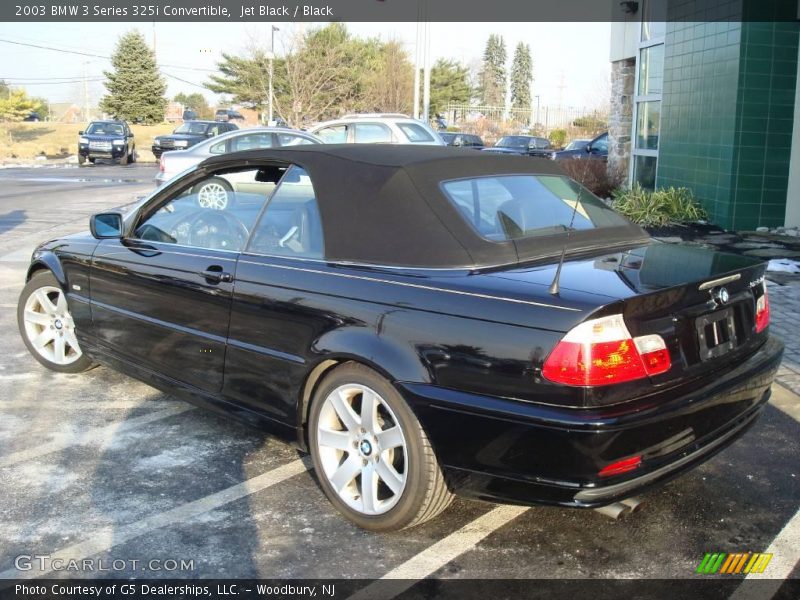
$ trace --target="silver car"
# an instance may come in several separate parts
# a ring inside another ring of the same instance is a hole
[[[446,145],[440,136],[424,122],[413,119],[405,115],[392,113],[386,114],[374,113],[376,114],[360,114],[348,115],[342,118],[321,123],[310,129],[311,133],[317,135],[326,143],[380,143],[403,144],[436,145]]]
[[[185,150],[165,152],[160,158],[159,171],[155,178],[156,186],[161,185],[176,175],[212,156],[232,152],[257,149],[323,143],[321,139],[311,134],[301,131],[283,128],[252,128],[231,132],[211,138]],[[242,191],[234,174],[205,180],[202,184],[202,189],[192,190],[202,207],[223,209],[227,206],[231,191]]]

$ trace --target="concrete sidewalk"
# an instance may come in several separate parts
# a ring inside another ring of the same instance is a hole
[[[778,285],[770,283],[768,287],[771,317],[770,326],[772,333],[780,338],[785,343],[785,352],[782,364],[778,372],[777,381],[800,396],[800,332],[800,282],[787,285]]]

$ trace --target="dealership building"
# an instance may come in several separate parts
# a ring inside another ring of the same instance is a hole
[[[643,0],[627,2],[612,1],[617,20],[611,25],[611,97],[609,168],[623,170],[630,183],[638,182],[645,187],[689,187],[709,212],[710,221],[727,229],[750,230],[760,226],[800,226],[800,78],[799,69],[800,7],[797,0]]]

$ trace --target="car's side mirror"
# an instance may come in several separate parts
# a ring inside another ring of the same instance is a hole
[[[216,135],[214,131],[206,133],[208,134],[205,135],[210,138],[215,136]]]
[[[109,213],[101,213],[90,216],[90,229],[92,236],[98,239],[108,239],[121,238],[123,235],[123,217],[122,213],[113,212]]]
[[[78,133],[78,135],[83,135],[84,133],[83,129],[82,131],[81,129]]]
[[[586,145],[585,148],[586,153],[592,153],[593,151],[593,149],[591,145]]]

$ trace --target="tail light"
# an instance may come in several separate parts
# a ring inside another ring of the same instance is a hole
[[[641,456],[634,456],[629,458],[623,459],[610,464],[603,468],[597,473],[601,477],[605,477],[617,475],[632,471],[639,467],[642,463]]]
[[[770,310],[766,282],[763,285],[763,292],[756,302],[756,312],[755,323],[756,333],[763,331],[768,326],[770,319]]]
[[[159,171],[161,172],[165,172],[165,156],[162,154],[159,161]]]
[[[548,356],[543,367],[543,376],[550,381],[571,385],[592,386],[615,384],[664,373],[671,367],[671,359],[664,340],[658,335],[648,335],[632,338],[621,315],[613,315],[584,322],[569,331]]]

